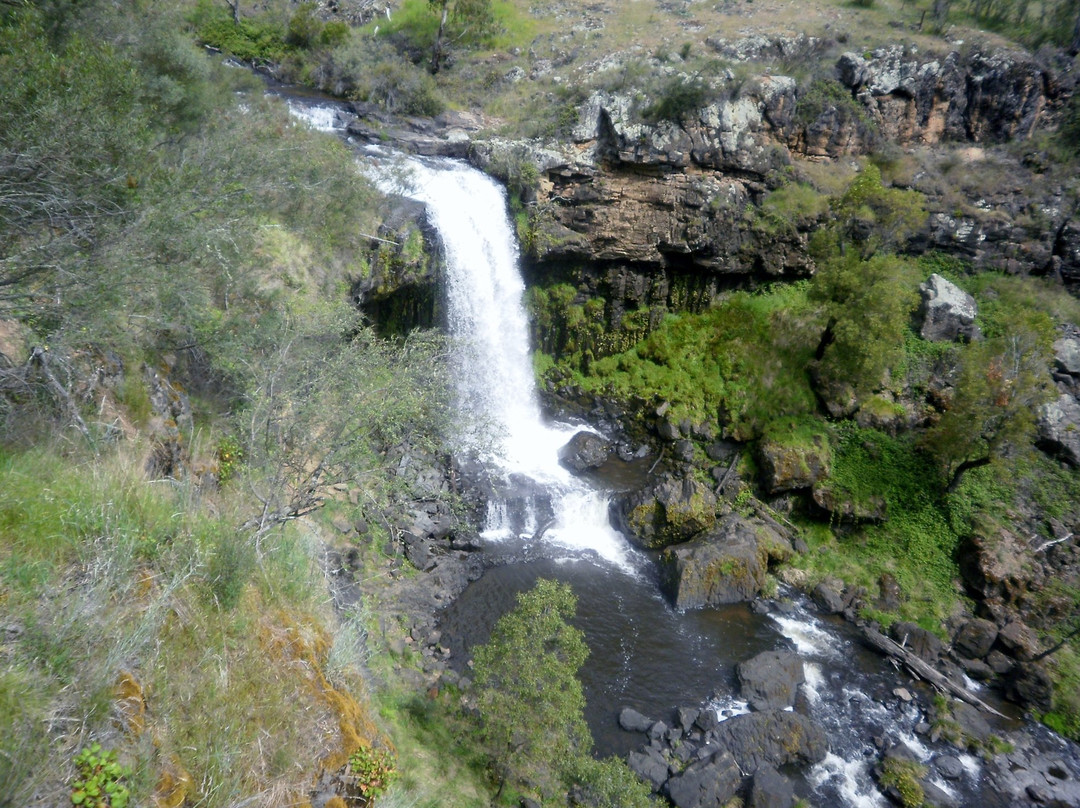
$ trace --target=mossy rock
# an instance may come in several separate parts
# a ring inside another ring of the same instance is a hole
[[[769,429],[758,445],[758,452],[765,486],[772,494],[812,487],[829,476],[832,454],[827,428],[822,424],[793,422]]]
[[[701,482],[688,478],[678,479],[667,475],[657,483],[643,490],[630,494],[615,509],[620,526],[634,544],[644,549],[659,549],[688,540],[712,528],[716,520],[717,499],[711,490]]]

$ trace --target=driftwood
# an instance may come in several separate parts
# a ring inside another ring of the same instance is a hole
[[[968,689],[950,680],[917,656],[875,630],[863,626],[862,634],[867,643],[880,652],[903,663],[912,674],[949,693],[967,703],[1000,717],[1006,716],[984,702]]]

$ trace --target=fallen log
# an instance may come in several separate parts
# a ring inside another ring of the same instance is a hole
[[[861,631],[865,641],[876,650],[903,663],[912,674],[949,693],[965,702],[999,717],[1005,717],[1003,714],[981,700],[971,691],[962,685],[954,682],[936,670],[917,656],[870,627],[862,627]]]

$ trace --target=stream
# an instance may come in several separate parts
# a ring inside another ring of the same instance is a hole
[[[782,599],[753,610],[745,604],[679,613],[661,596],[652,559],[634,549],[608,522],[608,502],[619,485],[587,482],[559,466],[557,452],[583,424],[549,423],[542,417],[533,375],[517,246],[503,188],[481,172],[459,162],[405,157],[370,147],[357,151],[360,169],[384,190],[423,202],[444,247],[446,307],[462,426],[454,449],[482,459],[494,484],[482,533],[489,569],[440,615],[440,629],[456,663],[463,666],[473,646],[486,640],[493,625],[539,577],[568,582],[578,597],[577,626],[584,632],[591,653],[580,674],[585,687],[588,719],[598,754],[623,756],[642,745],[644,736],[620,729],[616,716],[624,706],[670,723],[676,707],[710,705],[722,719],[748,711],[739,698],[734,666],[764,650],[789,649],[799,653],[806,677],[796,707],[826,728],[831,750],[824,761],[804,771],[784,771],[812,805],[867,808],[889,804],[870,775],[883,739],[907,747],[911,756],[928,764],[945,755],[960,761],[946,780],[931,764],[931,780],[958,805],[1006,805],[988,784],[983,759],[929,741],[915,729],[928,718],[899,688],[907,688],[928,703],[933,694],[860,645],[851,627],[839,619],[820,616],[799,593],[784,590]],[[312,125],[325,130],[339,129],[336,108],[291,100],[292,111]],[[1001,733],[1020,726],[1012,720],[994,728]]]

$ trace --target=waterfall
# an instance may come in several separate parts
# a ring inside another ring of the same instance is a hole
[[[487,513],[484,536],[491,539],[534,538],[576,552],[592,552],[608,562],[629,570],[636,566],[622,536],[609,525],[607,499],[559,465],[557,453],[579,427],[545,423],[540,411],[528,340],[528,321],[522,298],[525,290],[519,267],[519,253],[503,187],[484,174],[460,162],[397,157],[391,164],[375,159],[369,172],[384,191],[401,194],[425,203],[430,221],[439,235],[444,250],[447,318],[454,360],[453,370],[459,416],[458,448],[480,458],[500,481]]]

